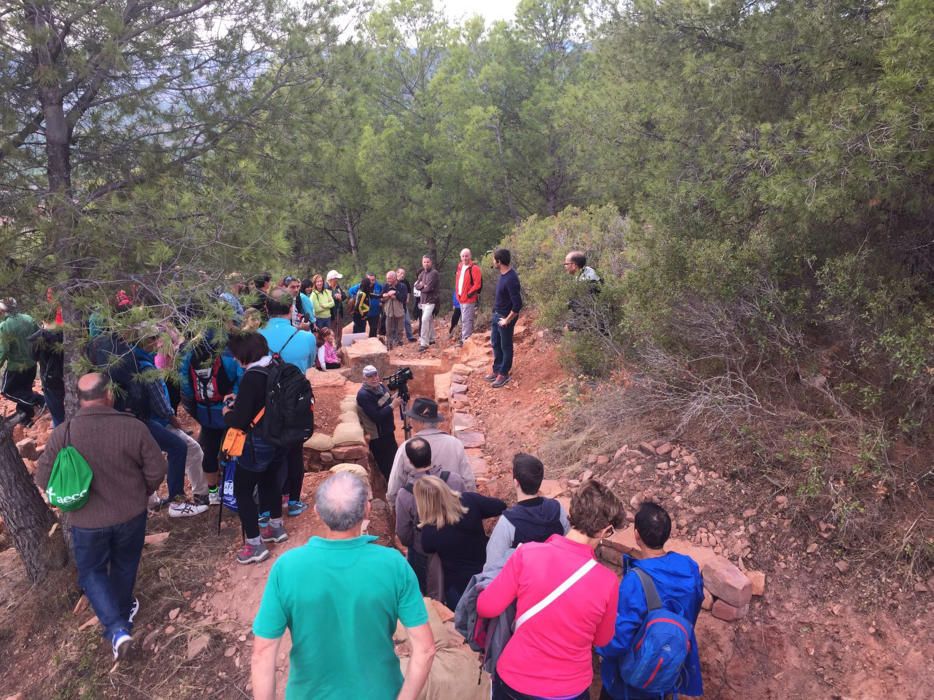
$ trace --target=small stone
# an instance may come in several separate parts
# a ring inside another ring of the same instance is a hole
[[[745,519],[754,518],[757,514],[757,510],[754,508],[750,508],[743,511],[742,517]]]
[[[211,637],[206,634],[202,634],[189,639],[187,647],[187,660],[190,662],[206,649],[210,643]]]
[[[145,536],[144,540],[144,544],[152,546],[159,545],[163,544],[169,537],[170,533],[166,531],[167,532],[155,533]]]
[[[235,646],[231,646],[226,648],[224,652],[224,657],[229,658],[235,655],[237,651],[237,649]]]
[[[641,442],[638,447],[641,451],[650,456],[655,455],[655,449],[650,443],[646,442]]]
[[[840,560],[835,562],[834,566],[841,574],[845,574],[849,570],[850,566],[848,562],[844,560]]]
[[[779,509],[784,509],[786,506],[787,508],[788,500],[787,496],[783,495],[777,495],[774,500],[775,504],[777,505]]]
[[[764,572],[760,571],[747,571],[746,574],[751,583],[751,592],[753,596],[759,597],[765,594],[766,576]]]
[[[168,618],[173,621],[177,618],[180,612],[180,608],[173,608],[168,614]]]
[[[580,482],[585,482],[589,480],[593,477],[593,470],[588,469],[581,473],[580,478]]]
[[[171,625],[168,625],[165,629],[165,634],[168,635],[173,635],[176,630],[175,626]]]
[[[655,449],[656,454],[662,456],[667,455],[672,452],[674,448],[672,444],[666,442],[662,444]]]
[[[247,638],[248,637],[244,634],[242,634],[238,637],[238,641],[243,642],[245,642]]]
[[[818,551],[818,544],[816,543],[811,543],[806,549],[806,553],[808,554],[812,554]]]
[[[610,458],[606,455],[599,455],[596,460],[596,465],[601,466],[609,464]]]

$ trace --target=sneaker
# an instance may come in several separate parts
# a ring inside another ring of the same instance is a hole
[[[425,352],[429,350],[429,346],[420,346],[418,350],[419,353],[421,353]]]
[[[210,499],[209,494],[194,494],[192,500],[193,503],[197,505],[201,505],[210,506]]]
[[[269,511],[259,513],[258,519],[258,524],[261,529],[268,526],[271,516]]]
[[[503,375],[499,375],[496,379],[491,386],[494,388],[499,388],[503,386],[510,381],[510,377]]]
[[[499,375],[496,373],[493,373],[483,376],[483,380],[489,383],[493,382],[497,379]]]
[[[199,515],[207,511],[210,507],[206,504],[190,502],[178,498],[169,505],[169,517],[175,518],[182,517],[190,517]]]
[[[157,511],[164,507],[169,502],[167,498],[163,498],[158,495],[158,493],[153,493],[149,498],[147,506],[148,510],[153,511]]]
[[[208,506],[218,506],[222,504],[222,498],[219,489],[214,489],[213,491],[209,490],[208,495]]]
[[[112,644],[113,657],[115,661],[121,660],[127,658],[132,649],[133,639],[125,629],[121,629],[113,635]]]
[[[252,544],[246,542],[238,552],[236,559],[239,564],[249,564],[262,561],[269,557],[270,553],[268,549],[264,543]]]
[[[129,625],[132,625],[135,618],[138,613],[140,608],[140,604],[138,598],[134,597],[134,598],[131,604],[130,609],[128,616],[128,621]]]
[[[283,525],[274,525],[270,523],[265,527],[261,529],[261,537],[263,542],[280,543],[285,541],[288,539],[288,535]]]
[[[300,515],[307,510],[308,506],[304,502],[300,501],[295,501],[289,500],[287,506],[287,512],[288,516],[293,517]]]

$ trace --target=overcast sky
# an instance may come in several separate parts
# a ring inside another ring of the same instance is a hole
[[[459,20],[465,17],[478,14],[484,17],[488,24],[495,20],[506,19],[513,19],[518,0],[437,0],[436,6],[444,5],[447,16],[455,20]]]

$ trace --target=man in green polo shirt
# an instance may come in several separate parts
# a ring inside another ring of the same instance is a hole
[[[347,472],[329,477],[317,490],[315,509],[327,528],[324,535],[282,555],[272,568],[253,627],[252,683],[255,700],[272,700],[275,696],[275,665],[281,638],[288,627],[291,635],[290,672],[286,692],[286,700],[348,700],[415,700],[426,682],[434,654],[434,641],[428,622],[428,615],[413,570],[396,550],[372,544],[375,537],[361,535],[363,522],[370,512],[366,485],[360,478]],[[402,675],[392,639],[398,619],[406,627],[413,651],[405,680]]]

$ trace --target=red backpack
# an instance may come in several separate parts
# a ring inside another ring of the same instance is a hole
[[[209,405],[221,403],[225,396],[231,393],[234,385],[223,366],[221,354],[217,353],[211,365],[198,368],[194,357],[189,367],[189,376],[196,404]]]

